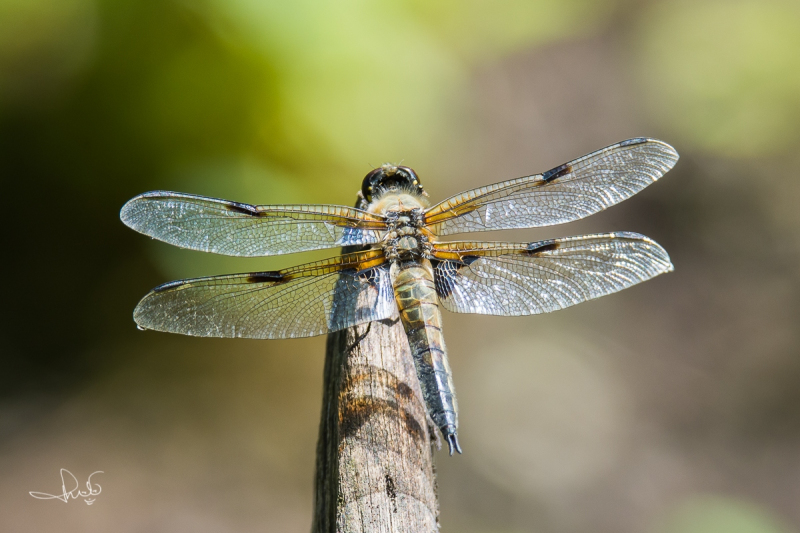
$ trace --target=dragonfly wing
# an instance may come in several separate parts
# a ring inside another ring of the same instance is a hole
[[[584,301],[619,291],[673,269],[668,255],[662,247],[647,237],[634,233],[621,232],[556,239],[524,244],[463,242],[437,243],[432,254],[436,257],[434,275],[438,297],[444,307],[452,312],[510,316],[545,313],[568,307]]]
[[[258,206],[174,192],[154,191],[137,196],[124,205],[120,214],[122,221],[134,230],[167,243],[189,249],[243,257],[275,255],[334,247],[372,244],[380,241],[386,226],[383,217],[353,208],[331,205]]]
[[[171,282],[156,288],[141,300],[134,311],[134,319],[141,328],[204,337],[276,339],[314,336],[328,333],[366,322],[390,318],[397,312],[389,271],[381,250],[371,250],[366,252],[359,252],[279,271],[209,277]]]
[[[678,159],[678,154],[670,145],[654,139],[638,138],[621,142],[562,165],[542,174],[520,178],[468,191],[452,197],[427,210],[425,214],[425,222],[436,235],[447,235],[468,232],[548,226],[578,220],[625,200],[654,182],[674,166]]]

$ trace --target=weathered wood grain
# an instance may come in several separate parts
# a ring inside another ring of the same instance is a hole
[[[432,459],[432,445],[435,434],[430,431],[426,411],[405,333],[398,319],[368,323],[329,335],[326,355],[323,404],[317,455],[314,533],[424,533],[439,531],[435,472]]]

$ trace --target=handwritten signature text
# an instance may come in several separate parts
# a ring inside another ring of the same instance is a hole
[[[95,497],[101,493],[101,486],[96,483],[92,484],[91,479],[96,474],[103,473],[103,471],[96,471],[89,475],[86,483],[87,491],[80,490],[78,480],[72,473],[67,470],[62,468],[60,471],[62,486],[62,493],[57,495],[31,491],[29,494],[35,498],[40,499],[57,499],[67,503],[71,497],[73,499],[83,498],[87,505],[91,505],[95,502]],[[74,488],[68,491],[67,487],[74,484]]]

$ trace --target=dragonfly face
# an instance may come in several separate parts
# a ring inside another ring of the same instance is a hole
[[[418,177],[414,171],[408,167],[385,164],[367,174],[362,183],[361,198],[368,202],[373,202],[373,200],[389,193],[399,194],[400,193],[407,193],[411,195],[420,196],[424,195],[423,188]]]
[[[331,205],[253,205],[174,192],[154,191],[132,198],[120,211],[123,222],[139,232],[180,247],[235,256],[261,256],[357,245],[361,251],[281,270],[181,280],[157,287],[139,302],[133,316],[140,328],[199,336],[274,339],[321,335],[367,322],[399,316],[405,329],[429,414],[447,440],[451,452],[460,450],[457,438],[457,404],[441,326],[441,306],[452,312],[512,316],[551,312],[631,286],[673,269],[666,251],[648,237],[627,231],[521,243],[467,241],[441,242],[439,237],[460,233],[547,226],[580,219],[627,199],[658,179],[679,160],[674,148],[655,139],[638,138],[623,141],[545,172],[466,191],[430,207],[417,174],[408,167],[384,165],[364,177],[357,208]]]

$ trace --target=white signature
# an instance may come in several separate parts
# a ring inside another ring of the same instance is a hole
[[[67,503],[71,497],[72,499],[84,498],[87,505],[91,505],[95,502],[95,497],[101,493],[101,486],[95,482],[94,486],[91,482],[92,476],[99,473],[103,473],[103,471],[97,471],[92,473],[88,478],[86,484],[88,491],[79,490],[79,484],[77,479],[72,473],[67,470],[62,468],[60,471],[62,486],[62,494],[56,495],[32,491],[28,493],[35,498],[40,499],[57,499]],[[71,490],[67,491],[67,483],[70,477],[75,486]]]

